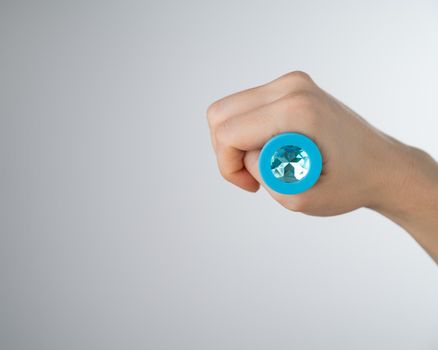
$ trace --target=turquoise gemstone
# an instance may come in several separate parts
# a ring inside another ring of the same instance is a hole
[[[304,178],[308,174],[310,166],[310,159],[307,153],[301,148],[296,146],[288,145],[280,148],[274,153],[271,159],[271,171],[276,178],[286,183],[292,183],[297,182]]]

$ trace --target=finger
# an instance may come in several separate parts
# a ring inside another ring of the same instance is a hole
[[[280,201],[281,199],[281,194],[271,190],[264,182],[260,174],[259,170],[259,166],[258,164],[260,152],[259,150],[253,150],[255,151],[250,151],[246,152],[243,160],[245,167],[252,177],[256,179],[258,183],[262,185],[267,191],[275,200]]]
[[[246,153],[242,151],[236,152],[228,147],[221,147],[219,146],[217,151],[218,155],[217,159],[219,168],[223,177],[228,181],[232,183],[241,188],[251,192],[256,192],[260,187],[259,183],[248,171],[243,165],[243,159]]]
[[[229,118],[255,109],[279,99],[295,91],[305,90],[314,84],[308,75],[302,72],[291,72],[263,85],[245,90],[225,97],[213,103],[208,109],[207,114],[210,128],[212,131],[212,139],[213,147],[217,146],[213,131],[215,127]]]
[[[245,151],[255,150],[259,149],[272,137],[281,132],[294,131],[309,134],[307,124],[304,118],[308,118],[307,107],[303,103],[302,98],[297,95],[292,95],[247,113],[233,117],[221,124],[217,131],[218,151],[217,149],[218,164],[222,175],[229,181],[240,187],[247,189],[247,186],[252,186],[248,179],[248,175],[244,173],[245,178],[243,180],[242,169],[245,169],[243,159]]]
[[[207,113],[211,139],[214,150],[216,150],[216,146],[217,142],[214,134],[215,127],[227,119],[235,115],[246,112],[261,106],[270,102],[281,96],[278,91],[278,95],[271,89],[269,89],[269,84],[267,84],[236,93],[223,98],[213,103],[208,109]]]
[[[216,128],[216,137],[223,147],[231,147],[243,151],[259,149],[271,138],[279,133],[288,132],[297,132],[307,134],[310,136],[315,133],[312,127],[316,119],[315,111],[311,105],[312,101],[315,97],[307,93],[294,93],[282,98],[270,104],[261,107],[257,109],[228,119]]]

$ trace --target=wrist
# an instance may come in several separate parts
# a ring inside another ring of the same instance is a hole
[[[375,199],[371,208],[402,223],[410,221],[416,217],[423,209],[432,208],[438,205],[438,164],[432,157],[422,150],[400,143],[394,139],[392,147],[388,147],[386,154],[386,166],[382,167],[382,171],[378,183]]]
[[[395,140],[391,140],[388,157],[387,164],[383,169],[383,174],[379,183],[376,199],[370,207],[401,226],[413,236],[429,253],[437,262],[438,256],[438,163],[429,155],[425,152],[416,148],[405,145]]]

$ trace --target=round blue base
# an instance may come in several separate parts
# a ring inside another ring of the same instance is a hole
[[[322,157],[319,149],[317,146],[311,139],[304,135],[297,133],[283,133],[274,137],[267,142],[262,149],[259,158],[259,170],[262,178],[266,185],[274,191],[283,194],[296,194],[304,192],[313,186],[319,178],[322,168]],[[271,159],[275,152],[280,148],[287,145],[300,147],[308,154],[310,161],[310,167],[306,176],[297,182],[287,183],[275,177],[271,169]]]

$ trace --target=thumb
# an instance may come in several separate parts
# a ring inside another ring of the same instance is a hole
[[[245,153],[244,159],[244,164],[247,170],[256,180],[256,181],[260,183],[273,198],[275,200],[281,203],[284,207],[285,205],[284,199],[291,196],[284,196],[270,189],[264,182],[260,174],[258,161],[259,161],[260,150],[252,150]]]

